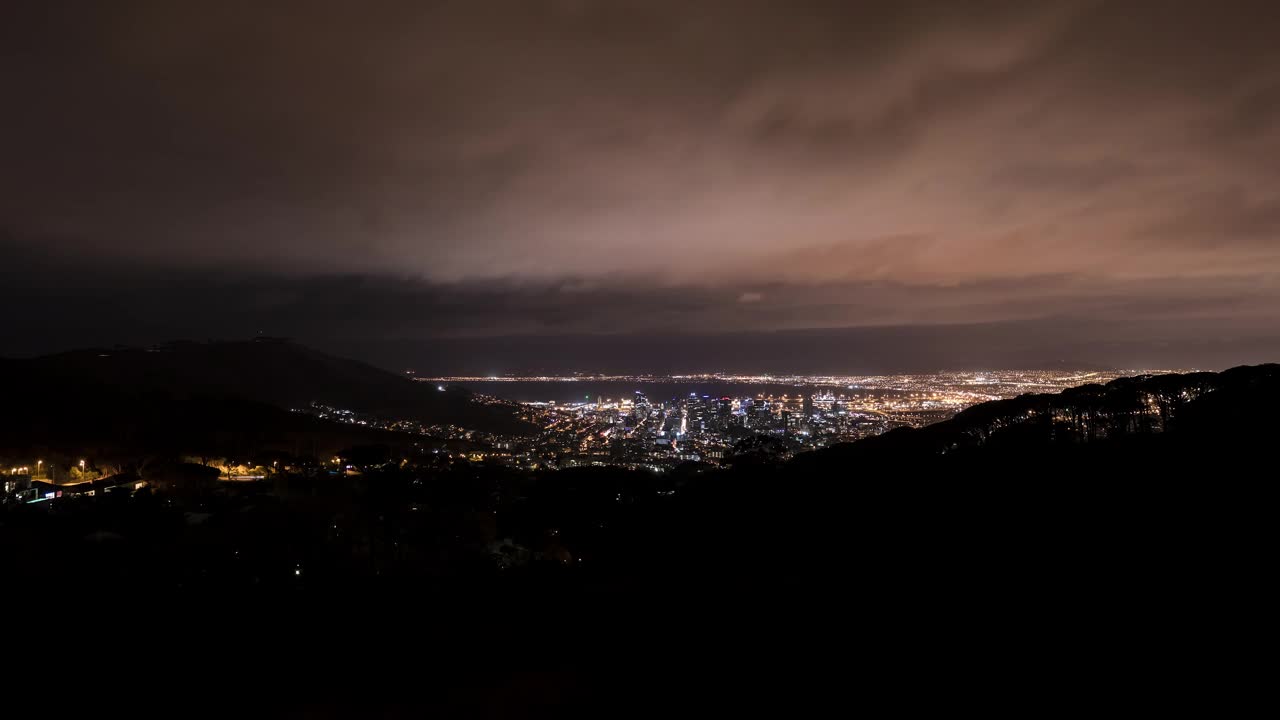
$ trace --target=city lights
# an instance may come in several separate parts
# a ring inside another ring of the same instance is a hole
[[[534,437],[494,435],[460,427],[378,417],[314,403],[305,411],[327,420],[424,435],[438,442],[466,442],[470,447],[461,453],[444,453],[448,457],[528,469],[607,465],[663,471],[685,462],[724,463],[743,452],[755,452],[761,437],[770,439],[768,451],[783,457],[884,433],[899,427],[921,427],[945,420],[975,404],[1033,393],[1053,393],[1085,383],[1101,383],[1145,371],[986,370],[892,375],[809,375],[702,373],[671,375],[574,374],[570,375],[413,377],[417,381],[471,389],[493,387],[496,394],[522,383],[544,385],[566,399],[516,402],[480,392],[473,394],[474,403],[509,406],[540,430]],[[636,388],[620,396],[581,392],[584,387]],[[671,395],[672,387],[717,389],[713,391]],[[443,454],[443,446],[431,449],[432,454]]]

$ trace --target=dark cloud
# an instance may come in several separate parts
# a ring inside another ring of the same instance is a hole
[[[155,270],[67,262],[51,274],[32,272],[30,263],[0,271],[0,304],[25,310],[8,316],[0,341],[10,352],[33,354],[63,347],[154,343],[172,339],[236,339],[261,334],[285,336],[394,367],[412,367],[427,372],[489,373],[504,370],[614,369],[694,371],[700,358],[718,368],[809,371],[916,369],[1068,360],[1123,365],[1144,358],[1153,365],[1213,366],[1249,360],[1246,349],[1280,348],[1280,285],[1242,278],[1207,283],[1196,280],[1135,280],[1119,283],[1067,276],[994,280],[951,285],[908,285],[890,281],[651,286],[612,281],[443,283],[368,275],[286,276],[188,270]]]
[[[104,340],[194,328],[213,335],[279,325],[277,332],[350,343],[492,336],[758,332],[812,328],[995,324],[1096,316],[1131,324],[1237,318],[1264,335],[1279,312],[1280,218],[1280,54],[1271,2],[955,2],[466,0],[427,2],[210,2],[19,0],[0,27],[6,108],[0,140],[0,216],[9,276],[19,272],[32,291],[8,296],[19,317],[6,332],[15,352],[41,327],[91,318]],[[148,292],[175,299],[145,308]],[[191,287],[221,298],[193,300]]]

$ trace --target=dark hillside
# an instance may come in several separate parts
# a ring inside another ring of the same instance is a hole
[[[227,396],[287,409],[304,407],[314,402],[390,418],[416,420],[432,424],[450,424],[496,432],[522,432],[528,429],[507,407],[478,404],[465,392],[454,390],[446,392],[360,362],[327,355],[286,340],[263,338],[244,342],[179,342],[151,349],[128,348],[85,350],[38,358],[5,361],[0,393],[23,392],[23,386],[42,389],[50,398],[74,402],[74,390],[95,387],[109,388],[117,397],[158,393],[174,396]]]

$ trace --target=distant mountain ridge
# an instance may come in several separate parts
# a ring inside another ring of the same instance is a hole
[[[82,350],[29,359],[4,361],[8,381],[79,385],[103,385],[119,392],[161,392],[176,395],[225,395],[286,409],[301,408],[315,402],[388,418],[415,420],[431,424],[450,424],[498,432],[519,432],[527,428],[507,409],[474,403],[471,395],[458,389],[444,392],[362,362],[328,355],[282,338],[259,338],[248,341],[224,342],[175,342],[151,348],[121,348]]]

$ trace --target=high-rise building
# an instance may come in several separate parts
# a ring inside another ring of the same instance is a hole
[[[633,404],[633,413],[638,420],[642,420],[648,417],[651,408],[650,403],[646,395],[642,392],[638,390],[635,392]]]
[[[754,428],[765,429],[769,428],[772,424],[772,412],[767,401],[756,399],[751,410],[751,418],[750,427]]]
[[[689,406],[689,413],[690,427],[697,431],[706,431],[709,419],[715,416],[715,400],[707,396],[702,396],[697,398],[691,398]]]

